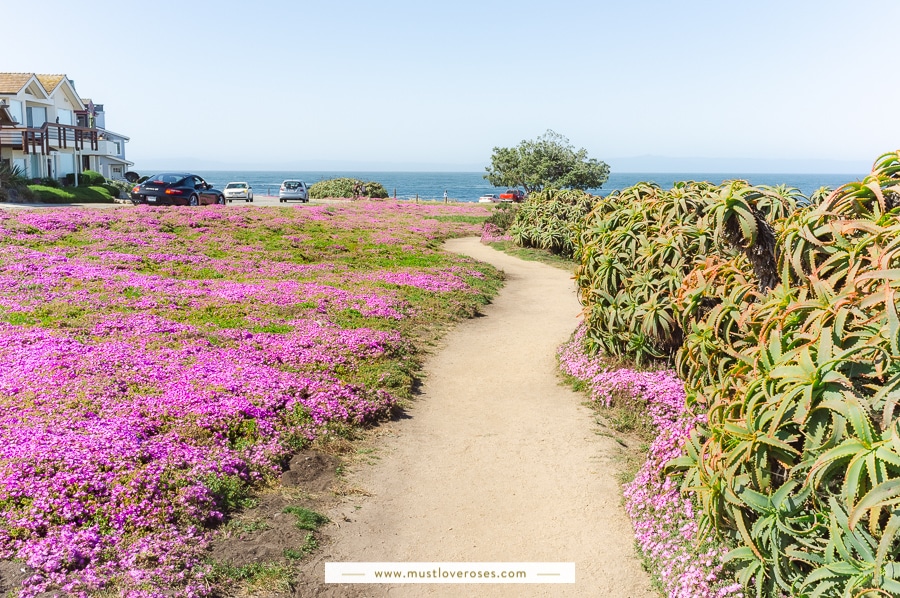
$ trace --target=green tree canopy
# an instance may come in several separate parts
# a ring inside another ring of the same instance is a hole
[[[599,188],[607,181],[609,174],[609,167],[606,163],[587,157],[587,152],[584,148],[576,150],[566,137],[548,129],[545,134],[533,140],[523,140],[517,147],[511,148],[494,147],[491,159],[491,166],[486,168],[487,174],[483,176],[494,186],[521,187],[529,193],[549,188],[570,188],[584,189]]]

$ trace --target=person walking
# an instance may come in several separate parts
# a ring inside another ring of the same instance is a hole
[[[446,189],[443,194],[444,204],[448,203],[448,193]]]

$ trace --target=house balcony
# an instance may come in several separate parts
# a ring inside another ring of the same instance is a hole
[[[84,155],[94,155],[110,157],[121,157],[122,154],[121,149],[122,142],[117,143],[112,141],[106,140],[98,139],[97,144],[97,148],[93,149],[89,147],[83,151]]]
[[[99,148],[99,138],[97,129],[54,123],[46,123],[38,128],[25,127],[5,128],[0,128],[0,149],[7,147],[29,154],[49,154],[51,150],[64,150],[70,148],[77,151],[90,151],[97,152]]]

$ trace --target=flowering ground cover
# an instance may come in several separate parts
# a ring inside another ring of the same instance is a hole
[[[656,433],[649,447],[646,459],[633,480],[624,486],[625,507],[634,527],[637,546],[656,584],[668,598],[718,598],[743,596],[742,586],[730,577],[724,566],[724,558],[728,550],[699,529],[697,511],[692,498],[681,493],[677,481],[664,473],[666,464],[681,455],[681,448],[693,427],[705,417],[693,413],[686,407],[684,385],[672,371],[640,371],[624,368],[612,368],[596,357],[589,356],[584,346],[586,328],[582,323],[570,341],[559,348],[558,357],[561,371],[583,383],[591,401],[606,407],[611,406],[615,398],[625,395],[628,399],[640,401],[649,415]]]
[[[484,208],[378,202],[335,207],[162,209],[143,207],[103,211],[83,210],[0,212],[0,470],[0,559],[14,559],[30,572],[18,595],[31,596],[47,591],[82,596],[102,591],[133,596],[206,595],[212,593],[202,552],[216,528],[252,487],[278,475],[291,455],[320,435],[337,434],[384,416],[409,394],[417,363],[417,344],[426,328],[471,314],[499,288],[499,274],[488,266],[437,250],[439,240],[455,234],[479,234]]]

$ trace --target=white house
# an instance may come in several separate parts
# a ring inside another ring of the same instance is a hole
[[[127,137],[104,129],[105,119],[103,108],[81,98],[75,89],[74,83],[65,75],[45,75],[30,73],[0,73],[0,111],[15,120],[14,125],[0,115],[0,161],[20,167],[29,178],[53,178],[58,179],[90,169],[99,172],[108,178],[124,179],[124,173],[133,164],[125,159],[125,144]]]
[[[93,127],[99,131],[98,138],[98,151],[87,150],[84,155],[94,158],[90,168],[102,174],[107,178],[117,180],[124,180],[124,175],[134,163],[125,159],[125,143],[129,141],[129,137],[106,129],[104,105],[100,104],[95,104],[88,98],[82,99],[86,105],[85,124],[90,125],[93,119]]]

